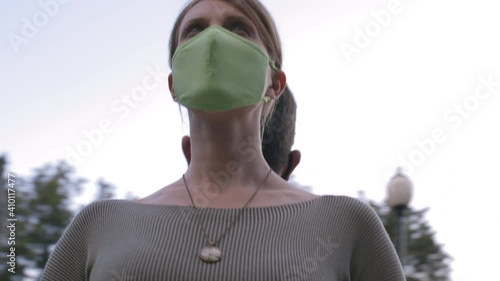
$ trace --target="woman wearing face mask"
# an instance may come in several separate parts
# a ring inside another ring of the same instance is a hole
[[[358,200],[342,196],[317,196],[298,189],[273,172],[262,155],[262,131],[286,85],[286,77],[282,69],[281,45],[273,20],[258,0],[194,0],[179,15],[171,35],[170,54],[172,71],[169,82],[172,99],[188,109],[191,134],[191,160],[187,170],[178,180],[147,197],[136,201],[109,200],[93,203],[80,212],[62,236],[48,262],[41,280],[257,280],[404,280],[401,267],[389,238],[374,211]]]

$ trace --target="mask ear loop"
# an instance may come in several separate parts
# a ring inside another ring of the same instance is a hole
[[[267,123],[266,121],[264,124],[261,124],[262,128],[261,129],[261,140],[263,139],[265,128],[267,124],[268,123],[270,122],[270,118]],[[274,61],[269,60],[269,64],[272,69],[276,71],[279,71],[279,69],[276,65]],[[265,96],[261,98],[264,103],[267,103],[271,101],[273,99],[269,98],[271,97]]]
[[[276,65],[274,61],[270,61],[270,65],[272,69],[273,68],[275,71],[279,71],[279,69]]]
[[[274,61],[269,60],[269,64],[272,69],[276,71],[279,71],[279,69],[276,65]],[[271,101],[271,98],[267,96],[265,96],[261,99],[265,102],[263,103],[267,103]]]

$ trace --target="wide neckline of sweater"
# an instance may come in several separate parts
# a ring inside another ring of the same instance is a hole
[[[335,197],[334,195],[322,195],[315,198],[304,201],[296,202],[294,203],[284,204],[265,206],[249,207],[245,210],[255,210],[253,211],[269,210],[282,209],[297,208],[310,205],[320,201],[326,200],[326,198]],[[130,200],[118,199],[114,199],[115,201],[119,201],[134,205],[136,207],[152,208],[171,209],[193,208],[193,205],[181,205],[161,204],[157,204],[143,203],[137,202]],[[201,211],[221,211],[225,212],[238,211],[242,208],[226,208],[204,207],[196,207]]]

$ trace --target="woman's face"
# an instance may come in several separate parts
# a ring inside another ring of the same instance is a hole
[[[189,11],[185,16],[180,26],[178,40],[179,44],[177,48],[181,47],[183,44],[206,28],[212,25],[219,25],[259,45],[266,54],[268,53],[258,33],[257,29],[250,19],[234,7],[225,2],[217,0],[206,0],[200,2],[193,7]]]
[[[187,12],[182,21],[178,33],[178,44],[177,49],[205,29],[213,25],[218,25],[257,44],[264,52],[268,56],[270,56],[262,40],[256,27],[250,19],[240,11],[226,2],[219,0],[205,0],[199,2]],[[268,67],[267,75],[263,95],[270,96],[273,100],[277,99],[283,90],[286,84],[286,79],[284,73],[280,71],[275,73],[278,73],[277,78],[280,87],[279,91],[273,88],[274,82],[272,67]],[[266,117],[271,107],[271,103],[268,103],[264,108],[263,113]],[[173,83],[170,74],[169,81],[170,88],[175,101],[175,94],[172,87]]]

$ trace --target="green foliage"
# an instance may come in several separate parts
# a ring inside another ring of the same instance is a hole
[[[450,280],[449,276],[450,270],[451,256],[444,252],[441,245],[437,243],[434,237],[435,233],[425,219],[425,213],[430,209],[416,210],[408,208],[403,211],[401,221],[403,238],[402,243],[404,247],[402,251],[405,257],[402,261],[405,266],[405,270],[408,281],[443,281]],[[392,241],[397,241],[397,230],[398,218],[397,211],[386,206],[370,202],[370,204],[379,215]]]
[[[79,195],[86,180],[76,176],[74,171],[66,162],[62,161],[56,164],[49,164],[34,170],[34,174],[27,180],[23,179],[20,175],[16,175],[16,216],[18,220],[16,224],[16,265],[15,274],[9,273],[7,265],[4,258],[0,264],[0,281],[17,281],[29,276],[37,280],[36,272],[41,273],[47,261],[52,248],[57,242],[76,213],[70,208],[74,198]],[[99,200],[115,198],[115,186],[99,178],[96,184],[97,190],[95,200]],[[0,176],[1,190],[0,198],[1,202],[7,202],[7,167],[8,162],[6,156],[0,156]],[[0,233],[2,253],[6,253],[11,246],[6,243],[8,234],[5,226]],[[1,208],[0,213],[0,219],[5,222],[7,218],[7,208]],[[126,197],[131,200],[136,198],[130,192]]]
[[[32,227],[29,231],[29,241],[39,254],[35,258],[36,267],[43,268],[48,258],[50,251],[49,247],[56,243],[73,217],[73,213],[70,209],[71,198],[79,194],[81,190],[81,186],[85,180],[74,177],[72,168],[64,162],[61,162],[56,165],[47,165],[40,169],[35,170],[35,175],[31,183],[32,190],[28,197],[30,213],[29,220],[33,223]]]
[[[2,227],[0,234],[2,255],[10,253],[11,246],[15,248],[16,261],[15,266],[15,273],[13,274],[6,270],[11,267],[8,266],[6,256],[2,257],[0,265],[0,280],[11,281],[20,280],[26,267],[29,265],[29,261],[35,256],[34,252],[29,246],[25,238],[26,229],[28,228],[28,223],[26,219],[27,201],[25,198],[26,192],[23,191],[26,184],[24,180],[17,175],[16,174],[14,189],[16,192],[14,213],[15,213],[17,220],[15,223],[15,237],[14,244],[8,245],[9,230],[5,227]],[[0,189],[1,195],[0,197],[3,205],[7,201],[8,187],[8,171],[7,166],[8,162],[6,156],[0,156],[0,181],[1,185]],[[2,222],[6,222],[8,217],[8,209],[2,207],[0,214],[0,218]]]
[[[115,198],[115,193],[116,187],[113,185],[104,181],[104,179],[100,178],[97,182],[97,194],[95,198],[96,202],[98,200],[102,200]]]
[[[18,280],[22,276],[27,276],[26,268],[42,271],[49,256],[51,248],[57,242],[74,215],[70,207],[71,199],[81,191],[81,185],[86,181],[76,177],[71,167],[64,162],[60,162],[55,165],[47,165],[34,171],[34,174],[30,180],[23,180],[17,174],[16,187],[16,215],[18,219],[16,226],[16,274],[11,274],[1,268],[0,280]],[[6,167],[7,160],[3,156],[0,161],[2,176],[2,192],[5,193]]]

